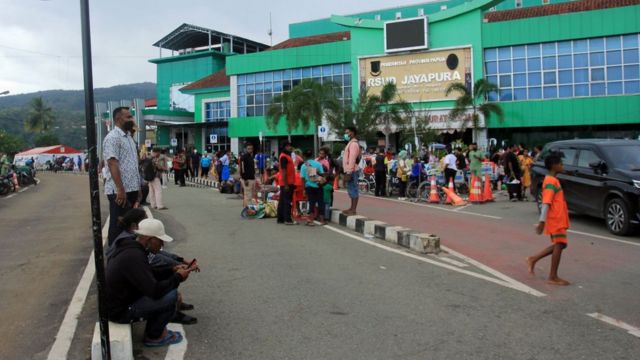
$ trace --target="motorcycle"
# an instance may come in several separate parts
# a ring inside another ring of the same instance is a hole
[[[6,195],[15,191],[15,185],[13,181],[13,175],[6,175],[8,176],[4,176],[0,177],[0,196],[2,196]]]
[[[35,171],[34,169],[29,167],[24,166],[22,167],[18,167],[14,170],[17,176],[19,186],[37,185],[37,181],[35,179]]]

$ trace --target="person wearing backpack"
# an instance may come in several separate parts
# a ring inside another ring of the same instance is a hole
[[[306,225],[311,226],[315,226],[314,220],[317,218],[322,225],[326,225],[326,222],[324,214],[324,203],[322,186],[327,180],[322,176],[324,173],[323,167],[318,161],[314,160],[311,150],[306,150],[302,156],[303,162],[300,171],[301,176],[304,181],[305,190],[308,198],[310,215]]]
[[[208,178],[208,176],[210,169],[212,161],[208,153],[205,152],[200,160],[201,173],[201,177],[206,178]]]
[[[149,184],[149,201],[152,208],[160,210],[165,210],[168,208],[163,205],[161,176],[166,169],[163,164],[160,154],[160,149],[154,147],[151,158],[145,159],[143,163],[143,174],[144,180]]]

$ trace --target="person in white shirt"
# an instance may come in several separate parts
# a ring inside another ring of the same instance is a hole
[[[444,159],[444,172],[446,183],[453,182],[455,181],[455,177],[457,173],[457,165],[456,167],[457,157],[452,152],[452,148],[447,148],[447,154]]]

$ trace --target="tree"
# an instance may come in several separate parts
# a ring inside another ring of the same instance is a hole
[[[30,111],[26,119],[25,126],[25,130],[32,132],[38,132],[42,133],[48,131],[51,127],[56,117],[53,114],[53,109],[47,105],[41,97],[37,97],[32,99],[30,103]]]
[[[333,103],[327,115],[327,120],[333,132],[339,137],[344,133],[347,127],[354,126],[358,129],[359,138],[367,142],[376,140],[378,131],[377,124],[378,103],[377,98],[369,95],[366,87],[363,87],[360,92],[354,104],[349,103],[345,104],[338,102]]]
[[[274,97],[267,110],[267,126],[271,129],[275,129],[283,117],[286,119],[286,126],[289,140],[294,129],[301,128],[302,131],[307,131],[310,126],[314,125],[314,150],[316,150],[317,143],[315,127],[320,126],[325,115],[334,105],[337,100],[336,93],[337,86],[332,82],[322,84],[311,79],[304,79],[290,91]]]
[[[25,149],[26,145],[24,141],[20,138],[14,135],[10,134],[3,130],[0,130],[0,153],[8,154],[12,155],[21,151]]]
[[[498,87],[484,79],[478,79],[474,84],[472,93],[463,83],[454,83],[449,86],[446,91],[446,96],[453,92],[461,94],[455,101],[454,107],[449,114],[449,119],[454,120],[460,118],[471,108],[472,110],[473,136],[474,140],[477,140],[478,135],[477,133],[479,125],[479,113],[483,115],[486,122],[492,114],[496,115],[500,121],[503,121],[504,115],[502,108],[498,104],[487,101],[489,94],[493,92],[499,93]],[[463,120],[463,127],[466,127],[465,122]]]
[[[35,138],[34,143],[36,147],[43,147],[48,146],[59,145],[60,141],[57,135],[50,133],[42,133]]]
[[[407,119],[410,119],[413,113],[411,105],[399,97],[396,84],[394,83],[386,83],[382,89],[380,95],[372,95],[374,99],[378,104],[377,112],[375,114],[378,126],[382,127],[382,131],[385,136],[385,149],[389,149],[389,136],[392,131],[392,124],[403,129],[407,124]]]

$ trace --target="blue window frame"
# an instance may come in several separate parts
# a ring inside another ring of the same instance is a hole
[[[607,94],[610,95],[619,95],[623,93],[623,83],[621,82],[608,82],[607,85]]]
[[[537,57],[533,57],[535,58],[529,58],[527,61],[528,71],[537,71],[541,70],[541,58]]]
[[[640,77],[640,65],[635,64],[637,65],[625,65],[624,68],[624,78],[627,79],[639,79]]]
[[[545,56],[552,55],[556,55],[557,52],[556,49],[557,46],[556,43],[543,43],[542,46],[542,55]]]
[[[526,70],[526,60],[524,59],[516,59],[514,60],[513,61],[513,72],[519,73],[521,72],[525,72]]]
[[[607,81],[615,81],[622,80],[623,77],[622,68],[621,66],[610,66],[612,67],[607,67]]]

